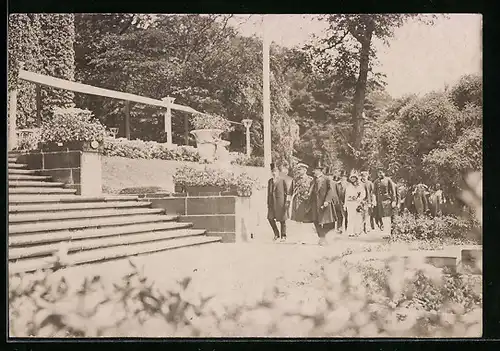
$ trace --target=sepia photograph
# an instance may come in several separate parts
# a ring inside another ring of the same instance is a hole
[[[8,17],[7,35],[8,253],[8,338],[21,338],[435,338],[480,338],[483,334],[483,263],[482,232],[483,120],[482,15],[465,13],[287,14],[12,13]]]

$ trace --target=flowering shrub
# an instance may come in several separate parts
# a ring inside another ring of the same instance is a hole
[[[158,143],[153,141],[132,140],[128,140],[124,138],[116,139],[111,138],[105,140],[104,147],[104,156],[117,156],[129,158],[158,159],[166,160],[185,161],[197,162],[200,159],[199,154],[196,148],[189,146],[180,146],[170,147],[165,144]]]
[[[187,186],[210,186],[219,187],[226,190],[236,190],[239,196],[251,196],[253,190],[257,183],[257,180],[246,173],[235,174],[232,170],[226,168],[212,167],[207,166],[203,169],[199,169],[188,166],[184,166],[177,169],[177,170],[173,177],[174,183],[178,186],[184,187]]]
[[[403,241],[408,242],[416,240],[431,241],[435,243],[455,242],[456,243],[470,243],[475,240],[470,234],[477,224],[476,221],[464,218],[457,218],[450,216],[444,216],[431,218],[426,216],[415,216],[409,213],[405,213],[395,217],[391,239],[393,241]]]
[[[201,114],[201,113],[194,116],[191,121],[195,129],[219,129],[225,132],[229,132],[233,130],[230,122],[225,118],[221,116],[215,115]]]
[[[252,156],[248,157],[247,155],[242,153],[234,152],[235,153],[230,153],[231,160],[231,164],[246,166],[263,167],[264,165],[264,161],[263,157],[259,156]]]
[[[271,289],[247,304],[225,305],[194,290],[190,276],[167,287],[158,287],[131,261],[132,271],[117,282],[105,281],[97,275],[78,281],[67,270],[10,276],[9,293],[10,336],[58,337],[135,336],[145,337],[251,336],[357,337],[479,337],[482,329],[482,304],[480,280],[444,274],[438,269],[426,265],[408,266],[400,260],[381,261],[382,269],[373,269],[372,265],[350,266],[336,260],[325,264],[322,276],[324,291],[311,291],[308,299],[281,298],[278,288]]]
[[[50,120],[42,123],[41,132],[41,141],[45,143],[56,142],[72,142],[77,141],[86,142],[95,141],[102,142],[106,134],[105,127],[98,121],[93,119],[92,111],[75,108],[60,108],[56,107],[53,111],[54,115]]]
[[[19,134],[18,142],[17,145],[17,149],[24,151],[35,150],[39,147],[38,146],[41,141],[41,131],[38,127],[37,129],[32,129],[28,132],[23,132]]]

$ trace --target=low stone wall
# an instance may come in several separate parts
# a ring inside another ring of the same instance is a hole
[[[140,198],[151,202],[153,208],[162,208],[169,214],[175,214],[180,216],[180,220],[184,222],[192,222],[195,229],[206,229],[208,235],[221,237],[223,243],[248,242],[253,232],[253,224],[252,215],[249,198],[227,195],[190,195],[183,193],[176,193],[172,194],[164,193],[149,194],[139,195]]]
[[[21,154],[18,159],[19,163],[27,164],[29,169],[37,171],[41,174],[53,177],[54,181],[65,183],[67,188],[77,189],[77,195],[100,195],[102,192],[102,185],[101,156],[98,152],[92,151],[65,150],[57,151],[44,151],[36,150]]]

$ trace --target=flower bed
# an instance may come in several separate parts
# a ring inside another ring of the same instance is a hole
[[[188,166],[183,166],[177,170],[173,177],[176,187],[214,187],[222,189],[224,191],[236,191],[239,196],[251,196],[254,189],[257,184],[257,180],[244,172],[238,174],[234,173],[231,169],[207,166],[202,169],[200,169]]]
[[[96,141],[101,144],[103,141],[106,133],[105,128],[99,121],[95,119],[91,111],[74,108],[54,108],[54,113],[52,118],[42,124],[41,131],[41,144],[51,144],[79,142],[89,142]]]
[[[472,233],[477,229],[478,225],[474,219],[464,218],[457,218],[450,216],[444,216],[431,218],[426,216],[414,216],[413,214],[405,213],[400,216],[396,216],[391,237],[391,241],[398,241],[409,242],[418,241],[427,242],[438,245],[448,244],[473,244],[478,243],[478,238]]]

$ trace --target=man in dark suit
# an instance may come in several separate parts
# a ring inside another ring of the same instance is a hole
[[[330,179],[324,175],[323,170],[324,168],[321,162],[316,162],[313,171],[314,178],[312,182],[309,197],[311,212],[311,217],[318,235],[320,245],[325,245],[326,241],[325,237],[328,230],[328,226],[335,222],[337,218],[335,212],[334,207],[330,205],[333,202],[340,202],[335,183]]]
[[[281,163],[280,168],[281,176],[285,181],[285,183],[287,187],[287,202],[291,204],[292,198],[293,192],[294,194],[295,183],[293,179],[289,174],[289,167],[288,163],[284,161],[284,162]],[[287,210],[291,210],[291,206],[289,206]],[[290,218],[290,214],[289,212],[287,218]]]
[[[288,208],[290,204],[290,194],[287,193],[288,187],[284,179],[280,174],[279,170],[273,162],[271,165],[272,177],[268,182],[268,194],[267,198],[268,214],[267,218],[274,232],[274,240],[277,240],[281,238],[281,242],[286,240],[286,221],[288,218]],[[276,221],[280,222],[281,228],[281,236],[276,224]]]
[[[382,169],[379,169],[377,173],[378,179],[374,183],[374,191],[376,199],[376,206],[377,216],[382,219],[382,232],[388,236],[390,235],[392,229],[392,225],[394,217],[394,213],[397,205],[397,200],[396,187],[391,178],[387,177]]]

